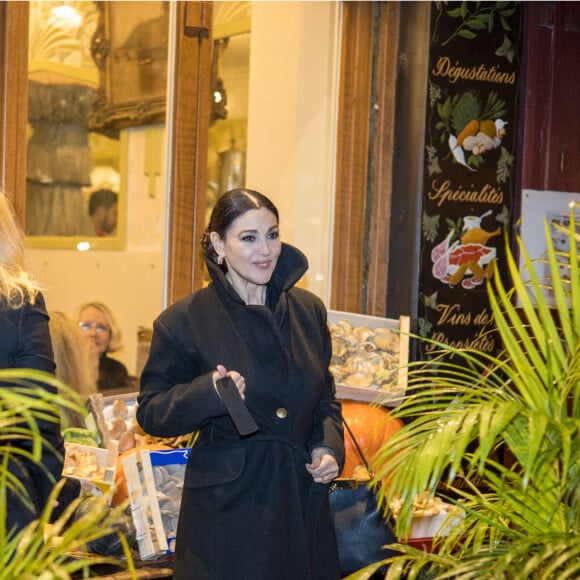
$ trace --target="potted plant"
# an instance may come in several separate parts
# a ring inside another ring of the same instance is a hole
[[[564,252],[555,249],[548,222],[545,229],[550,280],[540,279],[520,239],[518,243],[524,264],[521,270],[506,240],[507,258],[511,287],[508,291],[498,275],[487,285],[495,331],[502,344],[502,353],[496,356],[469,349],[456,349],[439,343],[442,357],[409,365],[409,387],[413,392],[392,414],[406,423],[404,428],[391,437],[372,460],[378,477],[390,483],[378,490],[383,507],[398,499],[402,504],[396,522],[399,556],[388,560],[387,578],[574,578],[580,576],[580,311],[580,273],[574,212],[565,235],[569,248]],[[439,495],[457,506],[460,515],[445,530],[445,523],[433,539],[433,551],[418,550],[405,542],[412,523],[414,497],[425,492]],[[351,580],[369,578],[382,562],[349,576]],[[498,460],[498,452],[509,460]]]
[[[72,517],[83,499],[74,500],[51,525],[47,525],[51,519],[54,503],[61,485],[57,485],[40,518],[18,533],[6,529],[7,489],[25,494],[21,483],[11,475],[7,467],[9,460],[16,460],[21,452],[9,444],[15,437],[29,439],[32,443],[29,457],[41,466],[42,435],[35,426],[39,419],[58,421],[60,407],[66,406],[77,411],[82,410],[82,404],[74,391],[49,374],[29,369],[1,369],[0,382],[3,386],[0,390],[0,580],[23,578],[69,579],[80,573],[87,575],[95,565],[110,564],[127,568],[134,576],[135,572],[129,544],[121,537],[125,561],[121,562],[120,558],[93,555],[83,551],[87,545],[117,532],[116,523],[121,520],[126,506],[110,509],[106,501],[94,502],[91,510],[79,517]],[[50,385],[58,394],[49,391],[41,385]]]

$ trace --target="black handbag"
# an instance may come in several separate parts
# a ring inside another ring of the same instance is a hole
[[[371,481],[363,482],[355,479],[337,478],[329,485],[329,501],[336,534],[341,573],[344,577],[373,563],[398,554],[395,550],[384,549],[385,545],[398,542],[390,520],[379,508],[375,492],[369,484],[373,481],[373,473],[359,445],[346,422],[343,420],[344,425],[353,442],[370,477]],[[387,567],[382,567],[379,571],[384,571]]]

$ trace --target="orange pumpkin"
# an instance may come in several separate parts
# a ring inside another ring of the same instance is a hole
[[[119,454],[117,457],[114,483],[115,489],[111,501],[111,506],[116,506],[124,502],[129,498],[129,494],[122,460],[126,457],[137,451],[144,450],[152,450],[152,451],[173,449],[169,446],[161,443],[153,443],[135,447]]]
[[[342,411],[344,419],[350,428],[366,458],[370,462],[375,453],[384,445],[389,438],[403,427],[403,422],[392,417],[387,409],[362,402],[346,400],[342,402]],[[345,465],[340,477],[352,477],[355,467],[363,463],[355,447],[349,434],[345,429],[344,439],[346,454]]]

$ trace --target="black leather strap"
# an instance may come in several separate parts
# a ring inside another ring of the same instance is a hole
[[[342,421],[360,457],[361,458],[368,473],[371,478],[374,478],[374,474],[361,448],[358,443],[358,442],[351,429],[346,421],[343,416]]]
[[[227,376],[216,381],[217,390],[239,434],[243,436],[249,435],[258,431],[258,426],[247,408],[232,379]]]

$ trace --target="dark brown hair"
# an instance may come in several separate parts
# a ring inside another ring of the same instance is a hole
[[[88,211],[90,216],[91,216],[97,211],[98,207],[103,206],[108,209],[118,203],[118,194],[111,190],[107,189],[99,189],[91,194],[89,201]]]
[[[276,207],[269,198],[256,191],[248,189],[233,189],[224,193],[217,201],[212,211],[209,223],[203,235],[201,242],[203,255],[217,265],[218,256],[211,242],[210,237],[211,232],[216,232],[223,239],[224,239],[230,226],[236,219],[250,210],[265,208],[272,212],[279,223],[279,214]],[[221,265],[224,270],[226,265]]]

